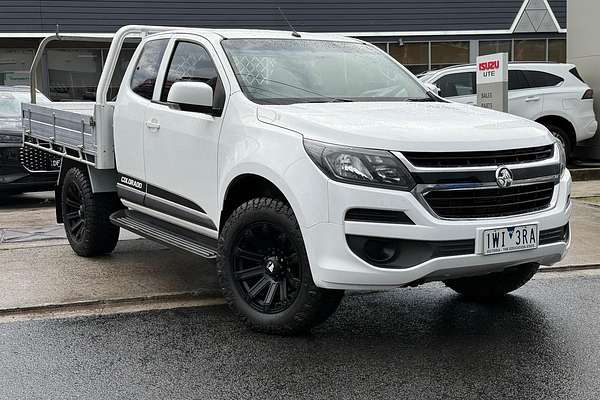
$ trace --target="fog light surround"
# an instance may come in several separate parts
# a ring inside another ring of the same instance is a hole
[[[388,240],[375,238],[366,240],[364,246],[364,252],[366,257],[371,261],[377,263],[386,263],[391,261],[397,256],[398,250],[397,243],[393,240]]]

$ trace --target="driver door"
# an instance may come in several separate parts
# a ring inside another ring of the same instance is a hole
[[[224,101],[224,90],[219,77],[224,75],[213,61],[217,59],[209,42],[196,36],[174,38],[169,47],[167,63],[163,62],[163,77],[161,87],[155,90],[153,100],[146,108],[144,120],[144,143],[146,179],[148,184],[146,202],[147,206],[161,212],[215,230],[217,207],[217,150],[222,121],[222,115],[217,106],[210,110],[183,111],[176,105],[167,103],[168,93],[173,83],[182,80],[191,80],[205,82],[213,88],[213,104],[222,105]]]

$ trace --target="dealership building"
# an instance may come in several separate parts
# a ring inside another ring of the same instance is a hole
[[[265,0],[256,1],[228,0],[213,1],[197,0],[168,1],[164,0],[44,1],[40,0],[0,1],[0,85],[28,85],[30,67],[37,45],[42,38],[55,32],[89,34],[108,39],[121,25],[134,24],[220,28],[290,29],[277,8],[282,10],[295,28],[300,31],[335,33],[360,38],[374,43],[416,73],[458,64],[474,62],[477,56],[498,52],[507,52],[511,61],[566,62],[567,0],[396,0],[392,1],[322,0],[317,1]],[[69,42],[65,40],[53,42],[44,55],[38,78],[40,89],[52,99],[58,101],[93,99],[103,63],[107,53],[108,42]],[[133,45],[126,51],[119,69],[123,70],[133,50]]]

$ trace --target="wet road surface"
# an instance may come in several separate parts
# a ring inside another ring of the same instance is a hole
[[[308,336],[285,338],[252,333],[241,327],[224,306],[97,317],[28,321],[0,324],[0,399],[63,399],[67,398],[112,399],[314,398],[504,399],[600,399],[600,272],[580,273],[543,274],[499,304],[487,305],[468,303],[439,284],[387,292],[347,296],[335,316]]]

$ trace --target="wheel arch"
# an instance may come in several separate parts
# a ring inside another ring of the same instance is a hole
[[[290,201],[279,187],[269,179],[261,175],[253,173],[243,173],[233,178],[229,183],[223,197],[221,211],[219,218],[219,226],[220,228],[234,210],[240,205],[253,198],[262,197],[273,197],[284,201],[294,208]]]
[[[576,137],[576,133],[574,125],[566,118],[562,116],[556,115],[543,115],[545,116],[538,117],[535,121],[545,126],[548,124],[554,125],[564,130],[568,134],[568,138],[573,149],[576,145],[577,141]]]

